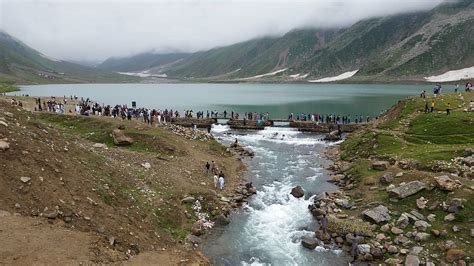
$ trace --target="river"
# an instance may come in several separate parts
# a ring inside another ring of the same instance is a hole
[[[336,190],[334,186],[327,182],[328,174],[325,168],[330,162],[324,158],[323,151],[329,144],[320,140],[320,135],[299,132],[289,128],[267,128],[261,131],[234,131],[225,126],[213,126],[212,132],[222,143],[229,144],[237,138],[241,144],[255,152],[255,157],[247,162],[247,178],[251,180],[258,191],[242,209],[233,214],[231,224],[225,227],[216,228],[201,246],[204,253],[215,265],[348,265],[341,252],[319,248],[311,251],[301,247],[300,240],[302,236],[312,234],[317,226],[308,210],[310,196],[325,191]],[[11,94],[28,94],[32,96],[49,96],[76,95],[90,98],[108,104],[129,104],[133,101],[137,101],[139,106],[176,109],[209,110],[244,112],[270,112],[271,118],[286,118],[289,113],[308,113],[375,116],[406,96],[418,94],[422,89],[429,90],[430,86],[389,85],[283,84],[89,84],[75,85],[56,85],[22,86],[22,91]],[[301,185],[306,192],[305,198],[297,199],[288,194],[295,185]]]

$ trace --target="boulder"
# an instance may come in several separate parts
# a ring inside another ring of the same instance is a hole
[[[462,163],[467,166],[470,167],[474,166],[474,156],[468,156],[470,157],[463,158]]]
[[[49,212],[44,214],[45,217],[51,219],[55,219],[57,218],[59,214],[57,210],[53,210]]]
[[[392,227],[391,230],[392,233],[396,235],[399,235],[403,233],[403,230],[399,228],[395,227]]]
[[[133,144],[133,139],[125,135],[125,134],[122,130],[118,129],[114,129],[112,132],[113,142],[114,140],[115,145],[120,146],[127,146]]]
[[[465,254],[463,250],[459,249],[456,249],[452,248],[454,249],[449,249],[446,254],[446,261],[452,263],[461,259],[464,258]]]
[[[433,222],[436,220],[436,215],[434,214],[430,214],[426,217],[428,221]]]
[[[325,136],[324,140],[329,141],[336,141],[341,140],[341,136],[340,136],[338,131],[333,131],[331,132]]]
[[[387,172],[383,174],[380,178],[380,182],[383,184],[391,184],[389,183],[393,182],[394,176],[392,172]]]
[[[448,191],[453,191],[460,187],[461,185],[447,176],[448,175],[442,175],[444,176],[439,176],[434,178],[436,182],[437,187],[443,190]]]
[[[444,217],[444,221],[450,222],[455,220],[455,215],[451,213],[449,214]]]
[[[325,233],[321,230],[317,230],[315,233],[316,238],[317,238],[322,241],[326,243],[329,242],[330,238],[330,235],[327,233]]]
[[[199,237],[191,234],[186,237],[186,242],[193,243],[191,244],[196,244],[196,245],[201,243],[202,241],[203,240]]]
[[[420,232],[415,235],[415,240],[421,242],[428,240],[430,236],[431,235],[423,232]]]
[[[408,217],[404,212],[403,215],[402,213],[396,223],[398,227],[402,228],[403,229],[407,227],[409,223],[409,219]]]
[[[296,198],[300,198],[304,196],[304,191],[301,186],[297,186],[292,189],[290,194],[292,195]]]
[[[387,249],[387,250],[390,254],[394,254],[398,253],[398,248],[394,245],[390,245]]]
[[[380,248],[371,248],[370,252],[372,255],[374,259],[379,259],[377,260],[383,259],[384,255],[383,250]]]
[[[372,169],[376,170],[383,171],[387,170],[390,165],[390,163],[386,161],[376,161],[372,163]]]
[[[456,213],[460,211],[460,209],[464,208],[463,204],[461,199],[457,198],[453,198],[455,199],[452,199],[447,209],[447,212],[452,213]]]
[[[304,236],[301,241],[302,246],[309,249],[314,249],[318,246],[318,242],[315,238],[307,236]]]
[[[229,218],[223,214],[218,215],[215,219],[215,223],[219,225],[227,225],[231,222]]]
[[[390,216],[388,208],[382,205],[380,205],[376,207],[371,209],[365,210],[363,213],[364,218],[365,218],[375,223],[381,223],[389,221],[391,217]]]
[[[359,244],[358,246],[357,244],[358,254],[363,254],[361,255],[365,254],[370,253],[371,248],[370,245],[366,244]]]
[[[403,265],[408,266],[416,266],[420,265],[420,258],[419,260],[418,256],[410,254],[411,255],[407,255],[407,257],[405,259],[405,264]]]
[[[467,148],[464,150],[463,157],[468,157],[472,155],[474,155],[474,148]]]
[[[0,140],[0,151],[5,151],[9,149],[10,147],[9,143],[3,140]]]
[[[427,200],[423,197],[421,197],[417,199],[416,202],[417,208],[421,210],[426,208],[426,203],[427,205],[428,200]]]
[[[428,223],[424,221],[420,220],[421,221],[416,221],[414,225],[415,228],[419,231],[423,231],[423,232],[427,230],[429,226],[430,227],[432,226]]]
[[[146,162],[140,165],[146,169],[150,169],[151,168],[151,164],[148,162]]]
[[[420,191],[426,188],[426,184],[420,181],[413,181],[411,182],[410,182],[390,190],[389,192],[389,196],[393,198],[395,198],[402,199],[415,194]]]
[[[100,148],[107,149],[107,145],[102,143],[96,143],[91,147],[96,148]]]

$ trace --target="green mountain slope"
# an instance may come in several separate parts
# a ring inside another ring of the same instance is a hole
[[[98,68],[112,71],[123,72],[131,72],[136,71],[147,70],[164,66],[174,63],[187,58],[191,54],[185,53],[181,53],[159,54],[147,52],[129,57],[119,58],[110,58],[105,61],[96,67]]]
[[[423,80],[423,76],[440,74],[450,70],[474,66],[474,3],[470,0],[464,0],[441,6],[429,11],[397,15],[360,21],[347,28],[319,30],[314,29],[296,30],[279,37],[269,37],[257,39],[192,54],[175,63],[161,67],[158,72],[174,78],[209,80],[237,80],[285,69],[277,74],[258,78],[260,80],[289,81],[297,79],[295,75],[300,74],[299,78],[304,75],[307,80],[338,75],[345,72],[360,70],[350,81],[372,81]],[[130,67],[137,71],[149,69],[151,65],[122,62],[129,64],[120,68]]]
[[[136,81],[138,78],[119,74],[93,68],[86,67],[69,62],[50,59],[39,52],[31,48],[8,34],[4,32],[0,31],[0,82],[13,83],[72,83],[95,82],[119,82]]]

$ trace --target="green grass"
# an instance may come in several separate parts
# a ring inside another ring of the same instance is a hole
[[[13,85],[9,84],[0,84],[0,93],[4,93],[16,91],[19,91],[19,88]]]

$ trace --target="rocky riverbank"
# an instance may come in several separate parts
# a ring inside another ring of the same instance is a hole
[[[314,248],[319,245],[329,248],[346,250],[350,255],[350,260],[377,263],[415,265],[430,265],[447,264],[465,265],[473,263],[474,253],[472,246],[474,239],[474,162],[473,127],[454,138],[463,138],[463,145],[454,146],[456,150],[453,157],[442,160],[425,160],[434,149],[443,147],[439,140],[430,146],[428,151],[419,150],[424,148],[420,143],[411,145],[418,145],[418,157],[404,156],[390,156],[385,151],[385,145],[389,145],[381,135],[386,135],[385,127],[399,121],[403,128],[393,127],[392,135],[399,141],[419,123],[419,119],[429,119],[428,115],[419,111],[422,105],[407,114],[407,105],[410,109],[410,99],[390,110],[382,119],[383,123],[373,124],[370,128],[354,133],[340,146],[333,146],[327,151],[327,155],[334,163],[329,169],[333,174],[330,181],[339,186],[341,191],[317,195],[308,209],[319,222],[326,214],[328,218],[327,233],[320,229],[316,231],[314,238],[305,238],[302,243],[305,247]],[[473,97],[472,93],[457,95],[448,95],[443,97],[464,99],[456,111],[462,119],[453,118],[445,123],[473,123],[472,116],[466,116],[463,106]],[[448,139],[452,136],[449,131],[443,138]],[[429,133],[435,135],[440,127]],[[396,154],[397,150],[392,150],[391,154]],[[378,149],[384,149],[382,154]]]

